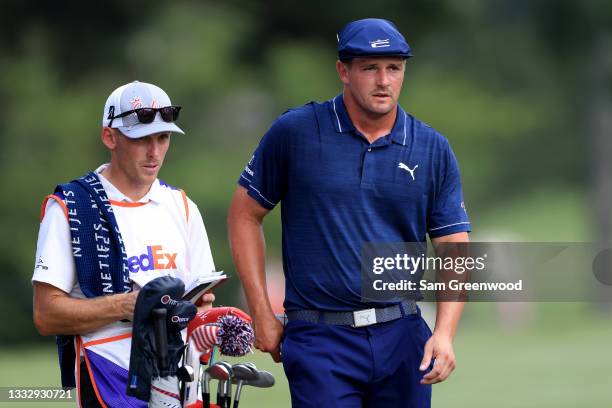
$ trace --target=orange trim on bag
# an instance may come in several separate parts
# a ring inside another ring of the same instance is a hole
[[[96,382],[91,370],[90,364],[86,353],[84,349],[83,354],[85,361],[92,385],[94,389],[95,394],[99,402],[103,408],[107,408],[99,393]]]
[[[62,208],[67,220],[68,220],[68,210],[66,205],[62,199],[58,196],[53,194],[44,197],[41,208],[40,217],[40,219],[41,223],[43,219],[45,214],[46,208],[47,203],[49,199],[54,199]]]
[[[122,201],[112,200],[108,199],[111,204],[111,205],[123,207],[138,207],[143,206],[150,203],[152,201],[150,200],[147,202],[130,202]]]
[[[132,337],[132,333],[130,332],[124,334],[110,337],[96,340],[93,340],[82,344],[82,347],[85,348],[101,344],[103,344],[128,338]]]
[[[81,342],[81,338],[80,336],[76,336],[76,364],[77,378],[76,385],[77,383],[78,401],[78,406],[82,408],[81,397],[82,396],[80,384],[80,362]]]
[[[184,190],[180,189],[182,196],[186,214],[186,221],[189,222],[189,208],[188,203],[187,196]]]

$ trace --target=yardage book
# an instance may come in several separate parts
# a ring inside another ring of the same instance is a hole
[[[203,277],[200,277],[187,286],[182,300],[188,300],[192,302],[196,302],[204,293],[214,288],[224,282],[227,278],[223,271],[213,271],[212,273]]]

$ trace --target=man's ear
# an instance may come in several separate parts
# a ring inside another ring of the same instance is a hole
[[[349,85],[348,73],[349,67],[347,64],[337,59],[336,64],[336,69],[340,79],[344,85]]]
[[[110,127],[104,127],[102,128],[101,137],[102,142],[110,151],[114,150],[117,144],[117,137],[115,133]]]

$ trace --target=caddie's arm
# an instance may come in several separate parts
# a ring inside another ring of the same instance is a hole
[[[425,371],[430,364],[432,359],[435,359],[434,365],[431,371],[425,375],[421,381],[422,384],[433,384],[444,381],[449,376],[456,366],[456,361],[452,343],[464,308],[465,303],[461,301],[439,301],[437,304],[436,321],[434,330],[432,335],[425,345],[424,354],[420,367],[420,371]],[[434,249],[439,243],[460,242],[469,242],[468,232],[461,232],[431,239]]]
[[[79,299],[71,297],[65,292],[55,286],[41,282],[34,282],[33,318],[35,326],[41,335],[48,335],[61,334],[65,335],[86,333],[100,328],[111,323],[125,319],[132,320],[134,309],[138,291],[85,299]]]
[[[262,351],[270,353],[275,362],[280,362],[279,345],[283,331],[283,326],[275,317],[272,309],[267,291],[265,271],[265,241],[262,226],[263,219],[269,211],[260,206],[255,200],[248,196],[247,191],[244,187],[238,185],[228,212],[228,228],[229,238],[233,259],[244,290],[253,322],[255,334],[255,347]]]

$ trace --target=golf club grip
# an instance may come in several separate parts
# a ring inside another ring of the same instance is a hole
[[[154,330],[155,342],[158,360],[158,366],[160,373],[160,377],[165,377],[169,375],[168,350],[168,342],[166,325],[167,311],[168,310],[160,308],[152,310],[152,315]]]

